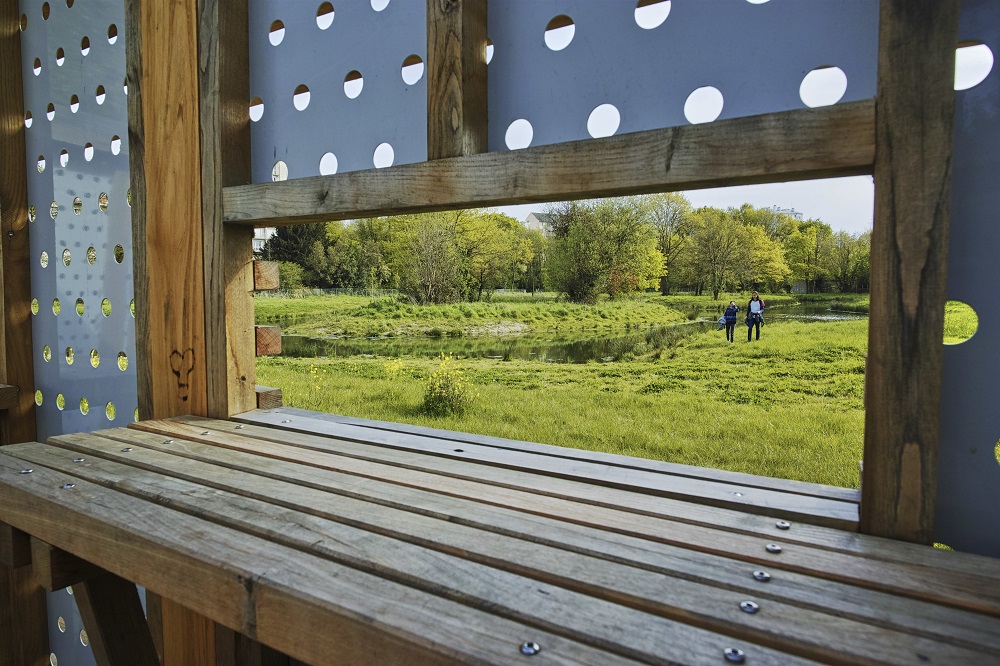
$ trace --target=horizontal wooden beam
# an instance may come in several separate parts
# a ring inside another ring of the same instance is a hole
[[[280,287],[279,266],[278,262],[273,261],[253,260],[253,291],[262,291],[275,290]]]
[[[281,328],[276,326],[255,326],[256,348],[256,356],[269,356],[281,354]]]
[[[256,389],[257,405],[258,409],[270,409],[283,406],[283,397],[281,389],[258,385]]]
[[[51,592],[75,585],[99,576],[106,572],[98,567],[67,552],[54,547],[32,536],[31,541],[31,552],[33,573],[37,584],[47,591]]]
[[[392,167],[285,181],[224,188],[223,200],[225,221],[261,226],[319,222],[339,219],[415,213],[431,211],[647,193],[866,174],[873,170],[875,138],[874,102],[869,100],[815,109],[798,110],[537,147],[517,151],[486,153]]]

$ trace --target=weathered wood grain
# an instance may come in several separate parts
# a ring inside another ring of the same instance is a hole
[[[36,538],[31,538],[32,567],[36,582],[48,592],[57,591],[100,576],[105,573],[102,569],[71,554],[50,545]]]
[[[258,409],[268,409],[281,407],[283,403],[282,389],[278,388],[268,387],[259,385],[256,387],[257,401],[257,405]]]
[[[30,538],[27,534],[0,521],[0,567],[5,567],[12,569],[31,565],[31,543]]]
[[[5,384],[0,384],[0,410],[8,410],[12,408],[16,408],[19,403],[19,387]]]
[[[0,330],[0,384],[16,385],[21,391],[8,406],[6,414],[0,415],[0,445],[34,440],[36,436],[32,339],[29,232],[27,190],[27,166],[23,119],[25,112],[22,87],[20,34],[18,27],[20,13],[18,0],[1,0],[0,5],[0,80]]]
[[[296,546],[313,549],[318,534],[324,534],[322,550],[337,550],[333,556],[361,569],[385,572],[412,564],[421,570],[398,573],[404,579],[431,580],[436,573],[424,571],[426,562],[437,561],[436,570],[445,570],[439,585],[465,587],[464,574],[505,588],[520,589],[525,585],[497,580],[494,575],[415,550],[411,552],[390,541],[379,547],[386,537],[503,570],[601,596],[601,591],[588,589],[596,579],[622,592],[626,581],[633,581],[633,593],[657,587],[664,576],[697,584],[692,587],[683,582],[672,590],[670,605],[680,604],[684,591],[714,599],[731,594],[779,602],[776,608],[796,607],[971,648],[991,650],[1000,648],[1000,621],[980,615],[772,569],[774,579],[765,586],[752,578],[745,563],[630,538],[621,539],[594,528],[582,529],[507,512],[494,512],[484,522],[482,510],[455,501],[446,515],[430,516],[344,496],[333,497],[317,488],[241,472],[153,450],[123,453],[119,442],[90,435],[68,435],[51,441],[54,446],[41,451],[18,448],[11,452],[33,463],[64,471],[74,470],[71,451],[86,451],[90,463],[80,470],[88,480],[133,493],[155,493],[164,502],[226,524],[251,516],[267,517],[247,529],[283,543],[300,526],[307,541]],[[218,489],[254,500],[248,504],[233,497],[217,508]],[[796,611],[771,609],[771,621]],[[528,540],[515,535],[544,534],[544,539]],[[363,550],[354,545],[341,552],[338,545],[366,543]],[[711,607],[693,600],[688,610]],[[618,566],[627,565],[649,572],[641,574]],[[346,531],[325,521],[334,521],[350,527]],[[598,629],[578,627],[572,629],[601,633]],[[550,592],[546,599],[555,600],[559,594]],[[294,526],[276,530],[276,523]],[[381,536],[366,535],[355,530],[365,530]],[[401,505],[406,497],[394,498]]]
[[[159,660],[146,622],[136,586],[117,576],[103,571],[98,575],[74,587],[74,596],[89,638],[90,645],[98,666],[117,666],[123,664],[138,666],[159,666]]]
[[[280,288],[279,264],[273,261],[253,260],[253,291],[263,291],[276,290]]]
[[[487,152],[487,67],[485,53],[487,38],[487,0],[427,0],[427,153],[430,160]]]
[[[158,593],[168,593],[181,604],[309,664],[328,664],[332,654],[342,663],[375,663],[397,666],[424,664],[507,664],[525,635],[547,647],[546,660],[554,664],[626,664],[632,661],[528,625],[503,618],[377,577],[149,502],[138,502],[123,494],[78,479],[71,493],[61,488],[67,475],[40,469],[30,476],[16,473],[23,462],[0,453],[0,518],[17,528],[30,527],[32,535],[86,559],[107,564],[110,571]],[[718,663],[718,649],[702,648],[702,663]],[[776,658],[761,660],[781,663]]]
[[[875,199],[871,264],[871,299],[866,387],[866,409],[861,530],[866,533],[923,543],[931,543],[934,519],[940,418],[943,324],[946,287],[954,115],[954,67],[958,28],[959,0],[915,3],[904,0],[882,0],[879,33],[878,102],[876,114]]]
[[[266,356],[279,355],[281,352],[281,328],[277,326],[255,326],[255,350],[257,356]]]
[[[0,666],[48,666],[49,660],[45,591],[34,581],[30,567],[11,569],[0,565]]]
[[[487,153],[377,169],[224,189],[225,221],[254,225],[323,222],[329,220],[561,200],[853,175],[871,173],[874,156],[874,102],[866,101],[799,110],[552,145],[534,147],[517,151]]]

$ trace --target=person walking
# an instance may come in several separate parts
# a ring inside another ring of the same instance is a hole
[[[748,342],[752,341],[752,334],[755,326],[756,328],[756,340],[760,340],[760,331],[765,306],[765,302],[761,299],[757,291],[754,291],[748,303],[746,322],[748,326]]]
[[[735,302],[736,301],[731,301],[724,314],[726,333],[727,340],[732,344],[734,341],[734,333],[737,320],[737,314],[739,309]]]

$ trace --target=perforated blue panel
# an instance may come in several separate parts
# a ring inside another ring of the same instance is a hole
[[[949,258],[948,298],[967,303],[978,313],[978,331],[966,342],[945,347],[942,410],[942,428],[935,533],[938,540],[958,550],[1000,557],[1000,453],[1000,418],[997,383],[1000,372],[1000,310],[995,303],[1000,287],[997,258],[1000,247],[1000,191],[997,185],[1000,171],[1000,65],[995,62],[987,78],[973,88],[956,92],[955,138],[953,160],[953,186]],[[986,43],[996,58],[1000,53],[1000,4],[994,0],[963,0],[959,35],[962,40]]]

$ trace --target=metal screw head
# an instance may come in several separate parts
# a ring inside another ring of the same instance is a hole
[[[782,530],[786,530],[790,529],[791,525],[788,521],[778,520],[775,525],[778,529]]]
[[[756,602],[752,601],[742,601],[740,604],[740,608],[745,612],[750,614],[754,614],[758,612],[760,608]]]
[[[235,429],[239,430],[240,429],[244,429],[244,425],[240,424],[242,425],[237,425],[236,424]]]
[[[727,662],[741,664],[745,662],[745,655],[743,651],[737,648],[726,648],[724,651],[724,655]]]
[[[754,571],[753,576],[757,581],[764,582],[768,582],[771,580],[771,576],[768,572],[764,571]]]
[[[464,453],[464,449],[454,449],[454,452],[463,453]]]
[[[62,489],[71,489],[75,488],[75,484],[73,483],[67,483],[62,486]]]
[[[85,459],[83,458],[75,458],[71,461],[75,463],[80,463],[84,462]]]
[[[520,649],[521,653],[527,656],[532,656],[536,655],[541,651],[541,647],[537,643],[533,642],[525,642],[521,644]]]
[[[743,493],[741,492],[735,491],[731,493],[734,496],[738,497],[742,497],[743,495]]]
[[[175,441],[171,439],[167,439],[163,441],[162,444],[167,445],[171,444]]]
[[[121,449],[121,451],[126,453],[129,452],[130,452],[134,449],[131,447],[125,447]]]
[[[280,421],[283,424],[289,423],[292,421],[288,419]]]
[[[28,474],[33,473],[33,469],[29,468],[25,468],[25,469],[20,470],[20,474]]]
[[[203,435],[208,435],[211,433],[208,431],[204,431],[200,434]]]
[[[779,544],[770,543],[765,546],[767,552],[772,553],[778,553],[782,552],[782,548]]]

